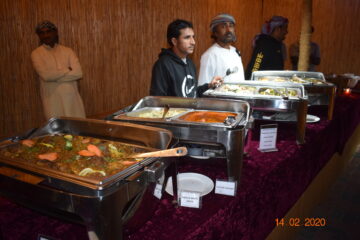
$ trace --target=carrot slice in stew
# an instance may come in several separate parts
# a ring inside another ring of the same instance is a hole
[[[21,143],[26,146],[30,147],[34,146],[35,142],[35,141],[28,139],[26,139],[21,142]]]
[[[87,150],[82,150],[78,152],[79,155],[88,157],[95,156],[95,153]]]
[[[50,153],[40,154],[39,153],[38,158],[43,160],[54,161],[58,158],[58,154],[56,152],[52,152]]]
[[[94,153],[96,156],[102,157],[102,155],[103,155],[101,150],[96,146],[92,144],[90,144],[87,146],[87,150]]]

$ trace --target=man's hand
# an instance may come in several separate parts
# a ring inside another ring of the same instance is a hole
[[[211,89],[218,87],[222,84],[224,80],[219,76],[215,76],[209,84],[209,86],[208,84],[209,88],[213,88]]]

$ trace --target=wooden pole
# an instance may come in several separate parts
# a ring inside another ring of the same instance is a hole
[[[303,0],[303,8],[302,21],[300,39],[298,68],[299,71],[307,71],[309,66],[310,52],[311,33],[312,11],[312,0]]]

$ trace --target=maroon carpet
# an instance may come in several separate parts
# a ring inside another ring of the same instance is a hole
[[[306,131],[306,144],[300,146],[295,143],[295,124],[279,124],[278,152],[262,153],[257,150],[259,143],[257,137],[258,122],[248,147],[249,155],[244,158],[241,182],[236,197],[217,195],[212,192],[203,198],[202,209],[176,208],[171,204],[171,197],[165,193],[162,200],[158,200],[151,195],[151,189],[146,196],[139,210],[139,215],[134,217],[125,228],[124,239],[139,240],[149,239],[166,240],[170,239],[193,240],[198,240],[264,239],[275,226],[275,218],[280,218],[287,212],[321,169],[335,152],[341,152],[347,140],[360,122],[360,96],[351,97],[337,97],[333,121],[326,121],[326,110],[318,107],[309,109],[309,113],[322,117],[319,123],[307,124]],[[6,199],[0,199],[0,228],[3,240],[36,239],[41,234],[57,239],[88,239],[85,226],[70,223],[48,217],[18,205]],[[204,174],[214,179],[226,179],[225,160],[197,160],[186,158],[180,161],[180,172],[196,172]],[[152,203],[149,208],[148,200]]]

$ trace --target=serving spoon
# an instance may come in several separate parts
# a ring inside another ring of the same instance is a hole
[[[237,72],[238,71],[238,67],[236,65],[233,69],[229,68],[227,69],[224,77],[222,77],[222,79],[226,79],[224,78],[232,74]],[[222,83],[218,83],[216,86],[216,88],[220,86]]]
[[[161,118],[164,119],[170,108],[170,107],[167,103],[164,107],[163,114]]]
[[[132,154],[126,157],[127,158],[139,158],[156,157],[170,157],[179,156],[183,156],[187,154],[187,148],[185,147],[178,147],[176,148],[168,149],[164,150],[149,152]]]
[[[238,67],[236,66],[232,69],[228,68],[226,72],[226,74],[223,78],[223,79],[228,76],[232,74],[237,72],[238,71]]]

